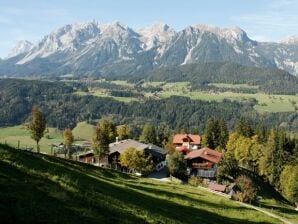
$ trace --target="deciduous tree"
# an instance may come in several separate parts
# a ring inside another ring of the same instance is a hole
[[[126,168],[132,169],[136,171],[143,173],[142,174],[151,172],[154,168],[154,164],[151,155],[145,155],[147,154],[143,151],[145,150],[137,150],[134,148],[130,148],[120,155],[120,162],[121,166],[128,167]]]
[[[34,106],[32,110],[32,121],[29,123],[27,128],[30,130],[31,134],[31,138],[36,142],[37,148],[37,152],[39,153],[40,151],[39,142],[44,135],[45,134],[46,126],[46,120],[38,106]]]
[[[109,144],[115,141],[116,135],[116,127],[114,123],[112,121],[104,119],[98,123],[95,129],[95,132],[92,140],[94,153],[97,157],[98,161],[106,155],[109,151]]]
[[[117,129],[117,134],[120,140],[128,139],[132,137],[132,133],[131,129],[128,125],[124,124],[125,125],[118,126]]]
[[[239,176],[236,180],[237,187],[240,189],[241,193],[242,194],[238,194],[239,198],[239,200],[243,202],[247,202],[251,203],[256,197],[257,195],[257,190],[252,181],[249,177],[242,175],[243,176]]]
[[[285,197],[286,198],[293,203],[298,203],[298,165],[286,165],[283,170],[280,177],[280,185],[282,193]]]
[[[170,174],[174,176],[184,176],[186,171],[186,165],[184,160],[184,156],[182,153],[178,152],[173,152],[175,153],[169,154],[166,156],[167,166]]]
[[[74,141],[74,137],[72,133],[72,130],[68,128],[69,129],[65,129],[63,133],[64,141],[64,143],[66,147],[67,151],[67,155],[70,160],[71,154],[71,147]]]

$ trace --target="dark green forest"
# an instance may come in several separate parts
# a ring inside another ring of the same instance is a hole
[[[123,76],[119,76],[105,77],[108,79],[123,79],[128,80],[131,82],[138,82],[143,80],[150,81],[159,81],[174,82],[189,81],[193,90],[213,88],[207,85],[210,83],[223,83],[242,84],[255,85],[259,86],[259,91],[261,92],[275,94],[296,94],[298,89],[298,78],[285,71],[277,69],[260,68],[254,67],[249,67],[229,62],[218,62],[216,63],[196,63],[179,66],[167,67],[157,69],[145,74],[131,75],[129,77]]]

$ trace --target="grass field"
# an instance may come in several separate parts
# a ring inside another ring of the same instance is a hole
[[[210,83],[209,86],[213,86],[221,88],[226,88],[239,89],[243,88],[248,89],[258,89],[259,87],[255,85],[241,84],[235,84],[219,83]]]
[[[146,98],[150,98],[154,97],[156,99],[163,98],[167,98],[173,96],[181,96],[188,97],[195,100],[216,101],[220,102],[226,99],[238,101],[243,101],[251,99],[256,99],[259,103],[254,107],[259,113],[270,112],[292,112],[298,110],[298,95],[272,95],[261,93],[240,93],[228,91],[219,92],[213,91],[190,91],[190,82],[177,82],[173,83],[159,82],[146,82],[141,85],[145,88],[148,87],[161,87],[163,90],[154,94],[149,92],[141,92]],[[103,89],[94,89],[89,93],[78,91],[74,94],[83,95],[91,95],[99,97],[110,97],[121,102],[128,103],[134,101],[139,101],[139,99],[134,97],[118,97],[110,96],[107,90]],[[253,86],[245,84],[237,84],[215,83],[211,83],[210,85],[223,88],[234,89],[246,88],[247,89],[257,89],[259,86]],[[118,85],[122,87],[126,87],[133,88],[134,84],[129,83],[126,81],[117,80],[115,81],[111,81],[111,83]],[[98,80],[101,82],[107,82],[104,80]]]
[[[245,224],[262,223],[279,223],[281,222],[252,209],[244,207],[230,200],[190,186],[171,183],[158,182],[147,178],[138,178],[113,171],[53,157],[23,152],[4,146],[0,146],[0,220],[4,223],[34,222],[41,223],[136,223],[212,223],[241,223]]]
[[[36,143],[31,139],[29,131],[23,126],[19,125],[19,126],[0,128],[0,143],[6,143],[14,147],[18,147],[18,142],[20,143],[19,147],[22,148],[32,147],[36,150]],[[54,128],[49,128],[49,132],[44,135],[46,136],[42,138],[40,142],[40,147],[42,152],[49,153],[51,152],[51,144],[63,142],[63,132]],[[86,123],[87,122],[82,122],[77,124],[77,126],[73,129],[73,133],[75,138],[75,143],[80,143],[85,140],[90,140],[93,135],[93,126]]]
[[[98,90],[94,90],[91,92],[87,92],[89,93],[80,91],[75,92],[75,94],[82,96],[91,95],[99,97],[107,97],[112,98],[118,101],[128,103],[134,101],[138,101],[138,99],[134,97],[117,97],[109,95],[108,94],[105,90],[97,89]]]
[[[72,130],[74,136],[76,140],[91,140],[94,134],[94,126],[85,122],[79,122],[76,127]]]
[[[243,101],[249,99],[257,99],[258,103],[255,108],[259,113],[266,112],[289,112],[297,110],[298,100],[298,95],[272,95],[260,93],[252,94],[247,93],[225,92],[201,91],[189,91],[189,82],[181,82],[179,83],[168,83],[163,86],[163,90],[157,95],[162,98],[173,96],[173,95],[180,96],[189,97],[192,99],[204,100],[209,101],[221,101],[225,99],[240,101]],[[239,85],[235,85],[234,84],[235,88],[239,88]],[[232,84],[223,84],[226,85],[232,86]]]

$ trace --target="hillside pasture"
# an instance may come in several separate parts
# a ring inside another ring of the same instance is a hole
[[[209,91],[190,91],[189,84],[188,82],[182,82],[178,83],[168,83],[163,86],[163,90],[156,95],[162,98],[173,96],[173,95],[178,96],[190,97],[190,98],[195,100],[218,101],[222,101],[226,99],[230,100],[243,101],[251,99],[255,99],[259,102],[255,107],[256,110],[261,113],[266,112],[289,112],[296,111],[298,107],[298,95],[272,95],[261,93],[252,94],[246,93],[240,93],[228,91],[227,92]],[[244,85],[233,85],[235,88],[239,88]],[[232,86],[232,84],[228,84],[229,88]],[[252,88],[256,88],[256,86],[249,86]]]
[[[244,223],[251,224],[260,223],[267,224],[271,223],[276,224],[281,222],[262,213],[243,206],[226,198],[186,185],[159,182],[146,178],[140,178],[105,169],[40,154],[22,152],[8,147],[0,145],[0,207],[0,218],[3,223],[33,222],[42,223],[46,222],[61,223],[161,223],[180,223],[211,223]]]
[[[31,139],[29,131],[22,125],[10,127],[4,127],[0,128],[0,143],[4,144],[5,143],[13,147],[17,148],[19,143],[19,148],[32,148],[36,151],[36,145],[35,141]],[[51,144],[55,144],[63,142],[63,132],[55,128],[48,128],[48,132],[45,135],[40,142],[40,148],[42,152],[50,154],[51,152]],[[85,122],[81,122],[73,129],[73,133],[75,138],[75,143],[82,143],[82,141],[90,141],[93,135],[94,126],[90,125]]]

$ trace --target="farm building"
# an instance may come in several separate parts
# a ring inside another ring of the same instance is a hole
[[[186,134],[175,134],[173,138],[173,145],[175,146],[176,150],[182,152],[186,154],[186,153],[190,151],[199,149],[201,145],[201,139],[200,135]]]
[[[203,148],[198,150],[192,151],[185,156],[186,162],[187,160],[187,165],[189,172],[190,175],[209,178],[214,178],[216,174],[217,166],[217,165],[220,161],[222,157],[222,154],[214,150],[207,148]]]
[[[151,155],[157,171],[165,167],[165,158],[167,153],[165,149],[159,147],[153,144],[146,144],[130,139],[126,139],[128,140],[117,141],[113,143],[109,144],[109,154],[101,160],[99,165],[100,165],[104,166],[114,164],[119,164],[119,158],[121,154],[130,148],[134,148],[137,150],[144,150],[146,154]],[[87,152],[80,155],[79,154],[79,159],[81,162],[85,162],[93,164],[95,163],[94,155],[93,150],[91,150]]]

